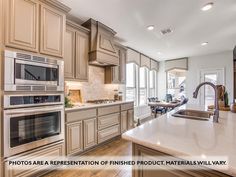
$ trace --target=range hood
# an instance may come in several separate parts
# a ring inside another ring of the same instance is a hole
[[[89,29],[90,29],[90,39],[89,58],[89,64],[93,65],[102,66],[115,66],[119,65],[119,61],[118,54],[115,47],[114,42],[114,37],[116,34],[116,32],[112,30],[112,29],[101,23],[92,19],[90,19],[81,25]]]

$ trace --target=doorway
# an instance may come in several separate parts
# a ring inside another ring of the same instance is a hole
[[[216,85],[225,85],[224,72],[224,68],[220,68],[218,69],[204,69],[200,71],[200,82],[210,82]],[[202,88],[200,94],[201,94],[200,99],[200,104],[205,106],[214,105],[214,101],[215,97],[214,89],[210,86],[206,85],[203,90]]]

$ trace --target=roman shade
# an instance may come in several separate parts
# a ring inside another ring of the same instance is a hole
[[[177,59],[165,61],[165,71],[168,71],[174,69],[179,69],[188,70],[188,58],[179,58],[181,59]]]
[[[140,60],[141,64],[140,67],[147,67],[148,69],[152,68],[150,66],[150,58],[146,57],[146,56],[141,54],[141,62]]]
[[[152,70],[156,70],[158,73],[159,69],[159,62],[152,59],[150,61],[150,69]]]
[[[136,52],[136,51],[129,48],[128,47],[127,54],[127,63],[133,63],[131,62],[135,63],[140,66],[141,62],[140,64],[140,53]]]

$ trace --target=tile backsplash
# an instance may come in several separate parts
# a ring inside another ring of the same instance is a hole
[[[104,84],[105,74],[105,69],[101,67],[91,66],[89,66],[89,81],[87,82],[82,82],[66,81],[65,83],[66,91],[68,94],[68,90],[81,90],[82,102],[86,102],[87,100],[104,99],[113,99],[114,97],[115,91],[113,90],[118,90],[122,92],[123,92],[123,98],[124,100],[125,85],[113,84]]]

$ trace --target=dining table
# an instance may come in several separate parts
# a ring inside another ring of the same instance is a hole
[[[164,108],[166,110],[170,110],[174,109],[174,108],[179,106],[181,105],[181,101],[173,101],[169,102],[163,101],[157,101],[153,102],[149,102],[148,105],[148,107],[149,105],[151,109],[151,113],[154,107],[154,110],[159,107],[160,108]],[[157,113],[155,110],[154,112],[154,116],[156,119],[157,115]]]

